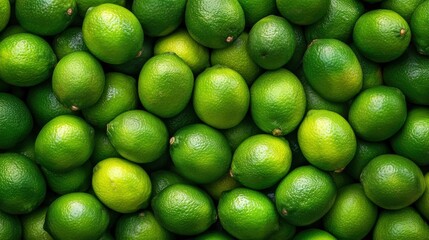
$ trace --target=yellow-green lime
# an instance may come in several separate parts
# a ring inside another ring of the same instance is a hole
[[[280,68],[290,60],[295,50],[297,44],[294,31],[291,24],[287,20],[282,17],[274,15],[270,15],[263,18],[253,25],[249,32],[249,36],[247,46],[249,55],[254,62],[264,69],[272,70]]]
[[[236,238],[241,239],[265,239],[271,234],[279,228],[278,217],[275,207],[269,198],[262,193],[248,188],[236,188],[228,192],[224,192],[219,200],[218,207],[219,220],[223,228],[230,234]]]
[[[41,207],[37,209],[28,214],[24,215],[21,217],[22,229],[22,239],[31,240],[53,240],[52,236],[47,232],[45,231],[44,226],[45,219],[47,210],[47,207]]]
[[[429,165],[428,157],[429,159],[429,153],[424,149],[429,149],[429,108],[418,107],[412,109],[408,112],[406,121],[400,130],[390,139],[391,145],[393,149],[396,153],[408,158],[414,161],[418,165]]]
[[[121,213],[131,213],[148,206],[150,197],[152,190],[151,181],[149,176],[143,168],[135,163],[119,158],[108,158],[101,161],[94,166],[92,178],[92,186],[96,196],[101,202],[114,211]]]
[[[339,189],[337,195],[334,205],[323,218],[323,223],[324,229],[328,231],[339,239],[364,239],[374,226],[377,219],[378,207],[368,199],[365,194],[361,184],[353,184],[347,185]]]
[[[407,117],[407,105],[404,94],[397,88],[386,86],[376,86],[361,92],[353,101],[350,107],[348,118],[350,124],[357,135],[363,139],[369,141],[382,141],[387,139],[394,135],[403,125]]]
[[[11,5],[9,0],[1,0],[0,3],[0,32],[7,27],[11,14]]]
[[[117,221],[115,225],[115,239],[118,240],[143,239],[162,239],[166,240],[173,239],[173,235],[160,225],[158,221],[150,210],[145,210],[143,211],[127,214],[122,215]]]
[[[429,106],[429,81],[426,77],[429,72],[427,66],[429,66],[429,58],[418,53],[414,47],[410,45],[407,51],[402,56],[395,60],[384,65],[383,70],[383,79],[386,85],[398,88],[401,90],[406,97],[407,101],[415,104]]]
[[[250,115],[247,115],[239,124],[234,127],[227,129],[223,130],[222,132],[225,136],[227,139],[232,150],[235,151],[240,144],[247,138],[257,134],[263,133],[262,130],[257,127]]]
[[[0,42],[0,79],[5,82],[12,85],[22,87],[34,86],[48,79],[51,75],[57,60],[54,52],[48,43],[42,38],[36,35],[28,33],[16,33],[4,39]]]
[[[216,209],[212,200],[208,194],[201,189],[195,186],[186,184],[175,184],[166,188],[153,198],[151,204],[155,217],[162,227],[173,233],[181,235],[196,235],[205,231],[214,223],[215,223],[217,218]]]
[[[277,0],[276,3],[278,9],[281,15],[293,23],[300,25],[309,25],[315,23],[327,14],[330,4],[330,0]]]
[[[224,66],[218,65],[205,69],[195,80],[193,95],[193,104],[196,114],[202,121],[211,126],[220,129],[225,129],[233,127],[237,125],[243,120],[247,113],[249,108],[250,98],[249,88],[242,76],[236,71]]]
[[[6,240],[15,240],[22,239],[23,235],[23,231],[20,219],[17,215],[8,214],[8,213],[1,211],[0,212],[0,227],[1,225],[0,234],[0,238]]]
[[[88,190],[91,185],[92,167],[91,162],[87,161],[86,163],[69,171],[65,172],[59,172],[51,171],[47,169],[42,167],[41,169],[45,177],[47,184],[52,191],[60,195],[62,195],[73,192],[83,192]]]
[[[172,32],[180,26],[184,18],[185,8],[187,0],[169,0],[165,1],[151,0],[135,0],[132,4],[132,11],[139,21],[146,35],[154,37],[166,36]]]
[[[66,29],[62,32],[60,34],[56,35],[52,43],[52,47],[58,59],[62,58],[66,55],[73,52],[80,51],[89,51],[85,44],[83,40],[83,36],[81,27],[71,27]]]
[[[316,228],[309,228],[298,233],[294,236],[293,240],[336,240],[338,239],[328,232],[324,230]]]
[[[0,32],[0,41],[11,35],[19,33],[23,33],[27,32],[23,27],[17,24],[14,24],[10,23],[1,31]]]
[[[192,38],[189,34],[187,30],[183,28],[180,28],[172,33],[166,36],[158,38],[154,45],[153,50],[155,55],[156,55],[168,52],[173,52],[183,60],[191,69],[195,76],[201,72],[207,67],[210,66],[210,54],[208,48],[201,45]]]
[[[59,172],[66,172],[83,165],[90,157],[93,151],[94,145],[94,129],[80,117],[69,115],[61,115],[51,120],[46,124],[42,128],[37,135],[35,143],[35,149],[36,159],[39,164],[49,170]]]
[[[229,169],[232,157],[232,151],[225,136],[220,131],[205,124],[191,124],[179,129],[170,139],[170,155],[177,172],[188,179],[201,184],[205,184],[213,182],[223,176]]]
[[[304,226],[312,224],[323,217],[333,205],[337,194],[337,188],[332,178],[328,173],[321,170],[310,165],[306,165],[294,169],[280,182],[275,191],[277,212],[288,222],[297,226]]]
[[[2,136],[0,139],[0,149],[7,149],[13,147],[18,143],[26,138],[30,133],[33,127],[33,118],[29,109],[25,103],[21,99],[14,95],[9,93],[0,92],[0,135]]]
[[[247,32],[243,32],[230,46],[220,49],[212,49],[210,56],[210,61],[212,65],[222,65],[230,68],[236,71],[245,79],[246,83],[250,86],[253,82],[262,72],[262,68],[257,65],[251,58],[247,47],[248,41],[249,36]]]
[[[412,33],[412,38],[413,42],[416,47],[417,51],[421,54],[425,55],[429,55],[429,34],[424,30],[424,26],[428,26],[426,25],[429,24],[429,17],[426,15],[429,10],[429,4],[425,1],[419,1],[421,2],[415,9],[412,13],[410,22],[410,26]]]
[[[198,235],[193,239],[195,240],[233,240],[233,238],[228,234],[223,231],[207,231],[203,233]]]
[[[397,13],[391,10],[383,9],[370,10],[364,14],[357,20],[353,30],[353,41],[357,48],[362,54],[364,56],[372,61],[382,63],[391,61],[397,58],[405,52],[411,40],[411,32],[408,23]]]
[[[54,239],[65,240],[74,239],[91,240],[98,239],[107,230],[109,222],[109,213],[105,206],[94,196],[88,193],[78,192],[74,192],[59,197],[50,204],[47,210],[45,219],[44,228]]]
[[[52,81],[46,81],[42,83],[32,87],[28,89],[26,100],[26,103],[31,112],[35,122],[36,122],[39,127],[43,127],[49,121],[58,116],[67,114],[76,115],[78,112],[70,109],[63,105],[56,97],[52,88]]]
[[[55,67],[52,77],[52,88],[57,99],[64,105],[74,111],[80,110],[94,105],[100,98],[103,92],[105,84],[105,75],[102,67],[99,61],[89,53],[84,51],[77,51],[69,54],[62,58]]]
[[[246,27],[250,28],[258,21],[264,17],[277,13],[276,0],[259,1],[245,0],[238,0],[243,10],[245,16],[246,26]]]
[[[316,23],[309,25],[305,27],[305,34],[307,42],[309,43],[315,39],[330,39],[332,38],[340,40],[344,42],[348,42],[352,37],[353,30],[355,23],[360,16],[365,12],[365,8],[363,3],[359,0],[329,0],[330,4],[326,14],[318,21]]]
[[[399,210],[384,210],[380,213],[376,224],[373,230],[372,239],[376,240],[393,239],[427,239],[429,235],[429,227],[427,223],[419,214],[414,208],[410,207],[406,207]]]
[[[245,17],[244,12],[238,0],[227,1],[219,0],[188,0],[185,10],[185,24],[192,38],[202,45],[211,48],[223,48],[233,43],[243,31],[245,27]]]
[[[110,141],[105,130],[95,130],[94,141],[94,149],[92,154],[90,158],[90,160],[93,164],[94,165],[103,160],[107,158],[120,157],[120,155],[113,146]]]
[[[362,69],[357,57],[348,45],[336,39],[317,39],[312,41],[307,49],[303,58],[303,68],[306,79],[316,92],[320,94],[324,98],[330,101],[337,102],[344,102],[349,100],[357,94],[362,89],[362,80],[363,76]]]
[[[267,71],[257,78],[250,89],[250,110],[252,118],[256,125],[263,131],[267,133],[270,133],[276,136],[285,135],[293,131],[300,123],[305,113],[306,103],[306,98],[304,89],[298,78],[293,73],[288,70],[282,68],[274,71]]]
[[[310,110],[307,113],[298,130],[298,139],[299,145],[303,154],[308,161],[315,166],[326,171],[341,171],[352,160],[356,151],[356,138],[352,128],[346,120],[338,114],[334,112],[326,110]]]
[[[118,115],[126,111],[136,109],[138,104],[137,81],[133,77],[117,72],[110,72],[105,74],[105,83],[103,92],[97,102],[93,105],[82,110],[83,115],[86,121],[95,127],[102,129],[105,129],[107,124]]]
[[[188,104],[191,98],[194,85],[194,78],[191,68],[179,57],[173,53],[163,53],[165,54],[155,55],[146,62],[141,70],[138,80],[138,96],[144,108],[148,111],[160,117],[166,118],[175,116],[183,110]]]
[[[107,124],[107,135],[110,141],[119,154],[128,160],[139,163],[146,163],[154,161],[157,159],[166,151],[168,142],[168,132],[164,123],[156,116],[144,110],[130,110],[120,114]]]
[[[41,204],[45,197],[46,191],[46,183],[42,173],[36,163],[23,155],[16,153],[9,152],[0,154],[0,169],[2,173],[0,176],[0,211],[1,211],[11,214],[24,214],[29,213],[37,208]]]
[[[426,187],[424,176],[420,168],[412,161],[399,155],[391,154],[385,154],[376,157],[369,162],[362,171],[360,178],[360,182],[362,183],[365,193],[369,199],[381,208],[394,210],[403,208],[409,206],[421,197]]]
[[[111,64],[121,64],[126,62],[141,55],[142,51],[144,37],[142,28],[136,16],[131,11],[124,7],[110,3],[104,3],[89,10],[85,16],[82,26],[83,38],[86,45],[92,54],[102,61]]]
[[[229,172],[228,172],[213,182],[203,185],[204,188],[211,197],[215,200],[219,200],[223,192],[225,192],[233,189],[242,186],[238,181],[233,178]]]
[[[288,172],[290,168],[292,160],[292,153],[287,140],[267,134],[259,134],[250,137],[243,141],[234,152],[232,160],[230,173],[232,177],[245,186],[257,190],[269,188],[282,179]]]
[[[77,15],[77,8],[75,0],[64,0],[60,1],[42,0],[15,0],[15,15],[20,25],[30,32],[42,36],[52,36],[61,32],[69,26]]]

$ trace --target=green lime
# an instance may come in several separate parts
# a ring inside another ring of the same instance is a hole
[[[298,233],[294,236],[293,240],[336,240],[338,239],[328,232],[327,231],[315,228],[309,228]]]
[[[247,0],[238,0],[243,10],[245,17],[246,27],[250,28],[258,21],[264,17],[277,13],[276,0],[259,1]]]
[[[410,23],[412,15],[417,7],[423,2],[426,0],[383,0],[382,2],[381,0],[380,8],[392,10],[399,14],[400,15],[409,23]]]
[[[58,59],[62,58],[66,55],[73,52],[80,51],[89,51],[84,42],[83,39],[82,29],[79,27],[71,27],[66,29],[59,34],[55,36],[54,41],[53,39],[52,47]]]
[[[237,125],[234,127],[227,129],[223,130],[222,132],[225,136],[227,139],[232,150],[235,151],[240,144],[247,138],[257,134],[263,133],[262,130],[257,127],[252,118],[248,115]]]
[[[31,240],[53,240],[52,236],[47,232],[45,231],[44,226],[45,219],[47,210],[47,207],[41,207],[37,209],[28,214],[24,215],[21,217],[22,227],[22,239]]]
[[[287,19],[293,23],[301,25],[309,25],[315,23],[327,14],[330,4],[330,0],[276,0],[277,6],[280,13]]]
[[[429,34],[425,31],[425,27],[429,22],[429,18],[426,13],[429,11],[429,3],[426,1],[418,1],[421,2],[415,9],[412,13],[410,22],[410,26],[412,33],[412,38],[413,42],[417,49],[418,53],[425,55],[429,55]]]
[[[20,220],[17,215],[8,214],[8,213],[1,211],[0,212],[0,238],[6,240],[14,240],[23,239],[21,238],[26,236],[23,233],[23,227]],[[29,238],[25,238],[30,240],[32,240]]]
[[[151,173],[150,176],[152,187],[152,195],[154,196],[169,186],[174,184],[181,183],[185,183],[183,184],[189,183],[189,181],[180,175],[173,171],[167,170],[161,169],[163,170],[158,170]]]
[[[0,32],[7,27],[11,14],[11,5],[9,0],[1,0],[0,3]]]
[[[105,131],[97,130],[95,130],[94,141],[94,149],[92,154],[90,158],[90,160],[93,164],[94,165],[103,160],[107,158],[120,157],[120,155],[113,146],[110,141]]]

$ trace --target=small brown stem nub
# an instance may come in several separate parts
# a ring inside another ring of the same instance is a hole
[[[137,58],[141,56],[143,52],[143,50],[141,50],[137,53],[136,58]]]
[[[233,36],[228,36],[225,41],[228,43],[229,43],[233,42],[234,38]]]
[[[72,8],[68,8],[66,12],[67,14],[67,15],[71,16],[73,13],[73,9]]]
[[[403,28],[400,30],[400,36],[404,36],[407,32],[407,30]]]
[[[281,136],[282,134],[282,130],[279,128],[274,128],[276,129],[272,130],[272,135],[277,136]]]
[[[73,105],[74,106],[72,106],[69,108],[73,111],[77,111],[80,109],[78,107]]]
[[[281,210],[281,214],[285,216],[288,215],[288,211],[284,208]]]
[[[169,144],[171,145],[174,144],[175,140],[175,137],[171,137],[169,140]]]

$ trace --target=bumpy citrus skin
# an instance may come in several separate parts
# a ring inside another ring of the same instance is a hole
[[[196,235],[205,231],[216,221],[216,209],[212,200],[209,195],[197,187],[186,184],[175,184],[168,187],[162,191],[152,199],[152,207],[155,217],[164,228],[174,233],[182,235]]]
[[[412,39],[419,53],[425,55],[429,55],[429,35],[426,30],[425,32],[425,27],[423,27],[429,25],[429,18],[427,14],[429,10],[429,4],[425,1],[419,5],[414,11],[411,17],[410,25],[412,33]]]
[[[296,240],[319,239],[328,240],[336,240],[337,238],[328,232],[324,230],[317,228],[309,228],[311,229],[307,229],[296,234],[293,239]]]
[[[244,12],[246,23],[246,27],[250,27],[252,26],[258,21],[264,17],[277,13],[276,0],[261,1],[243,0],[238,0]]]
[[[138,20],[131,11],[121,6],[109,3],[105,3],[95,7],[88,12],[85,17],[82,26],[83,37],[84,41],[91,53],[104,62],[112,64],[121,64],[141,55],[143,44],[143,30]]]
[[[79,27],[70,27],[65,30],[59,34],[55,36],[55,37],[52,44],[53,49],[58,59],[62,58],[66,55],[73,52],[78,51],[89,51],[84,42],[83,39],[82,29]]]
[[[235,188],[233,190],[223,193],[219,201],[218,208],[219,220],[224,229],[233,236],[239,239],[265,239],[279,227],[278,218],[274,205],[270,200],[270,199],[260,192],[245,188]]]
[[[61,32],[71,24],[77,14],[77,6],[75,0],[52,1],[48,0],[16,0],[15,5],[15,11],[16,17],[21,26],[30,32],[38,35],[47,36],[52,36]]]
[[[337,192],[335,184],[332,178],[329,174],[310,165],[299,167],[292,171],[280,182],[275,191],[277,212],[290,223],[297,226],[306,226],[322,218],[328,211],[334,203]]]
[[[361,90],[362,86],[362,79],[363,75],[361,66],[356,56],[350,47],[341,41],[334,39],[315,39],[308,47],[303,58],[303,66],[305,77],[313,88],[325,99],[335,102],[344,102],[349,100]]]
[[[0,32],[4,29],[5,29],[9,21],[11,13],[11,8],[10,1],[6,0],[2,0],[1,2],[0,0],[0,16],[2,16],[0,19]]]
[[[187,2],[185,13],[185,24],[191,36],[202,45],[211,48],[223,48],[231,44],[243,31],[245,27],[245,18],[243,10],[238,1],[206,0],[191,0]]]
[[[0,168],[2,173],[0,177],[0,210],[10,214],[25,214],[30,212],[37,208],[41,204],[45,197],[46,191],[46,183],[43,177],[43,175],[38,166],[31,160],[23,155],[17,153],[13,153],[4,153],[0,154]]]
[[[126,4],[126,0],[75,0],[76,2],[79,16],[83,19],[89,8],[93,7],[106,3],[111,3],[126,7],[125,6]]]
[[[53,51],[49,44],[41,37],[28,33],[18,33],[10,36],[0,42],[0,79],[5,82],[16,86],[23,87],[34,86],[48,79],[51,75],[57,60]]]
[[[401,15],[409,24],[410,22],[413,14],[415,10],[424,0],[385,0],[381,2],[380,7],[385,9],[389,9],[394,11]]]
[[[53,240],[52,236],[47,232],[45,231],[43,227],[45,220],[47,210],[47,206],[42,206],[28,214],[22,216],[21,220],[22,226],[22,239],[32,239],[49,240]],[[14,226],[18,226],[20,225],[16,225]]]
[[[14,95],[7,93],[0,93],[0,136],[2,136],[0,139],[0,149],[6,149],[10,148],[14,146],[19,142],[23,140],[31,131],[33,127],[33,119],[31,114],[27,106],[23,101]]]
[[[4,212],[0,212],[0,225],[2,226],[2,230],[0,232],[0,238],[3,239],[22,239],[23,233],[23,228],[21,224],[20,218],[16,215],[9,214]]]
[[[300,25],[309,25],[314,23],[321,19],[324,15],[325,16],[329,8],[330,2],[329,0],[277,0],[276,3],[279,10],[282,15],[287,19],[293,23]]]
[[[383,154],[371,160],[362,171],[360,178],[362,184],[365,192],[369,199],[377,205],[385,209],[397,210],[408,206],[415,202],[423,193],[425,189],[425,182],[423,174],[419,167],[415,163],[408,159],[399,155],[391,154]]]

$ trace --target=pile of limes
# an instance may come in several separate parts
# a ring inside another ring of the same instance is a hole
[[[0,0],[0,240],[24,239],[29,240],[187,239],[208,240],[238,239],[251,240],[371,239],[382,240],[398,239],[429,240],[429,0]]]

